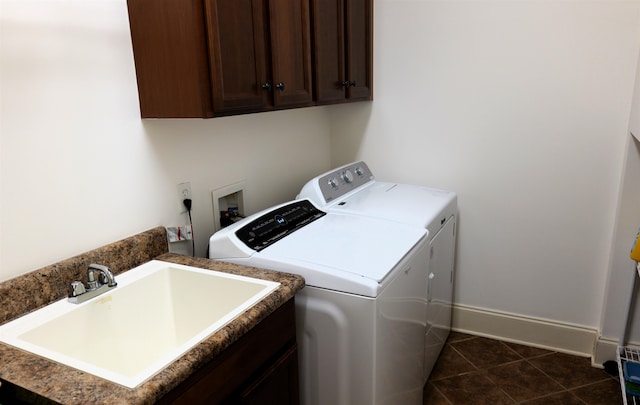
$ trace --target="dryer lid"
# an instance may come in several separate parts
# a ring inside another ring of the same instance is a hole
[[[305,198],[310,200],[321,209],[369,216],[426,227],[433,231],[437,230],[443,219],[455,213],[457,201],[457,195],[453,192],[415,185],[377,181],[364,161],[359,161],[332,170],[316,177],[306,183],[298,194],[298,198]]]
[[[427,227],[440,216],[451,215],[447,212],[454,209],[457,199],[455,192],[420,186],[397,183],[380,182],[376,181],[371,183],[366,187],[332,204],[331,209],[341,212],[372,216],[379,218],[384,218],[396,221],[415,224],[420,226]]]

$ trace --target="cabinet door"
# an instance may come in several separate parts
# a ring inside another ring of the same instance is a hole
[[[299,401],[298,376],[298,364],[297,347],[293,346],[285,353],[251,385],[241,394],[238,400],[232,400],[231,402],[243,405],[260,405],[267,404],[290,405],[297,405]]]
[[[372,67],[373,55],[373,4],[372,0],[346,0],[345,14],[346,64],[346,80],[350,82],[350,86],[347,87],[347,97],[350,99],[372,99],[373,71]]]
[[[138,87],[141,114],[142,118],[207,118],[213,116],[208,61],[207,62],[203,4],[200,0],[127,0]]]
[[[316,99],[318,103],[325,104],[349,101],[367,100],[372,98],[372,43],[373,5],[372,0],[312,0],[312,7],[314,42],[314,72]]]
[[[321,103],[329,103],[343,101],[346,96],[345,83],[344,14],[344,5],[343,0],[312,0],[312,10],[314,41],[314,87],[316,100]]]
[[[273,86],[273,99],[275,107],[299,106],[310,105],[312,100],[311,55],[310,47],[309,0],[269,0],[269,6],[271,41],[271,54]]]
[[[263,111],[270,103],[270,93],[262,88],[263,84],[268,83],[270,74],[267,62],[268,44],[267,17],[264,0],[205,0],[210,61],[211,65],[211,78],[213,90],[213,107],[216,115],[221,115],[240,112]]]

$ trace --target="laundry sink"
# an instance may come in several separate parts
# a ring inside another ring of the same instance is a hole
[[[70,303],[66,298],[0,326],[0,341],[10,345],[134,389],[204,339],[227,324],[277,288],[279,283],[160,261],[151,261],[117,276],[118,287],[80,304]]]

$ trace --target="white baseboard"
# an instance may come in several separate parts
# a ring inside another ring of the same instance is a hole
[[[600,336],[597,340],[594,349],[594,353],[592,359],[593,364],[601,366],[604,362],[612,360],[616,361],[616,354],[619,342],[616,340],[611,339]]]
[[[586,357],[592,357],[592,365],[601,367],[602,363],[596,363],[594,353],[598,331],[590,328],[502,312],[461,305],[453,305],[452,330],[495,339]],[[609,360],[603,357],[604,361]]]
[[[616,339],[599,336],[596,342],[592,359],[592,363],[595,365],[602,365],[604,362],[609,361],[616,360],[617,351],[620,344],[619,340]],[[624,343],[625,347],[637,352],[640,351],[640,343],[636,341],[628,341]]]

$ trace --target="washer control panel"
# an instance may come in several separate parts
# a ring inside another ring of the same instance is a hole
[[[337,199],[355,189],[375,179],[365,162],[360,161],[339,168],[333,171],[320,176],[317,181],[325,203],[328,203]]]
[[[236,236],[251,249],[259,251],[327,214],[318,209],[308,200],[300,200],[275,209],[267,213],[252,221],[235,232]]]

